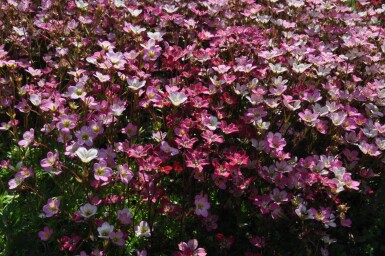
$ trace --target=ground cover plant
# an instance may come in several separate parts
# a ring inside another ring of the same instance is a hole
[[[248,255],[385,255],[385,177],[384,173],[385,127],[385,5],[378,1],[265,0],[148,1],[122,0],[5,0],[0,2],[0,177],[0,254],[5,255]]]

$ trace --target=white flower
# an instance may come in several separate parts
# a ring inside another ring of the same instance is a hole
[[[130,26],[130,30],[135,34],[140,34],[142,32],[146,31],[146,29],[139,26],[131,25]]]
[[[219,123],[218,119],[214,116],[210,116],[209,118],[204,121],[206,122],[205,125],[206,127],[213,131],[216,130],[219,124]]]
[[[187,97],[184,93],[180,92],[172,92],[168,97],[173,105],[176,106],[178,106],[183,103],[187,100]]]
[[[39,106],[41,104],[42,98],[41,93],[37,93],[39,94],[32,94],[30,95],[30,99],[31,103],[35,106]]]
[[[137,78],[136,77],[133,79],[128,79],[127,77],[128,88],[129,88],[135,91],[145,86],[146,82],[147,81],[141,81]]]
[[[114,0],[114,4],[117,8],[126,7],[125,2],[124,0]]]
[[[87,8],[88,4],[89,3],[87,3],[82,0],[75,0],[75,2],[76,6],[80,9],[84,9]]]
[[[312,64],[306,64],[300,63],[302,64],[293,63],[293,70],[297,73],[302,73],[312,66]]]
[[[335,126],[338,126],[342,124],[345,120],[347,116],[348,115],[344,112],[340,111],[339,112],[335,112],[330,114],[330,116],[329,116],[332,122]]]
[[[135,17],[139,16],[142,12],[142,10],[140,9],[134,9],[128,8],[128,10],[133,17]]]
[[[98,72],[97,72],[93,75],[97,78],[98,78],[99,81],[103,83],[104,82],[106,82],[110,80],[110,76],[108,75],[103,75],[102,73]]]
[[[97,157],[98,153],[98,150],[93,148],[92,148],[89,150],[83,147],[81,147],[77,149],[75,153],[80,159],[83,163],[88,163]]]
[[[85,217],[83,218],[88,218],[96,214],[97,208],[97,206],[89,204],[89,203],[86,204],[80,207],[80,212],[81,216]]]
[[[148,37],[152,39],[157,41],[161,41],[163,40],[162,38],[165,33],[161,32],[147,32]]]
[[[110,225],[108,222],[104,222],[101,227],[99,227],[97,228],[99,235],[99,237],[103,238],[108,239],[110,234],[114,229],[114,226]]]
[[[149,226],[147,222],[142,220],[138,226],[135,226],[135,230],[136,236],[141,237],[150,237],[151,235],[151,231]]]
[[[278,74],[282,73],[288,70],[287,69],[287,68],[281,66],[281,64],[278,64],[280,63],[273,65],[275,64],[269,63],[269,66],[272,72]]]

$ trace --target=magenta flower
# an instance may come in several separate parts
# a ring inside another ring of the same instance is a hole
[[[60,238],[59,241],[62,245],[60,248],[61,251],[67,250],[71,252],[75,251],[77,245],[81,239],[81,237],[75,234],[72,234],[71,237],[65,236]]]
[[[49,240],[53,233],[53,229],[50,228],[46,226],[43,230],[38,232],[39,237],[42,241],[46,241]]]
[[[178,244],[179,250],[182,252],[177,252],[172,255],[174,256],[203,256],[207,255],[207,254],[204,248],[198,248],[198,242],[196,239],[192,239],[187,242],[182,242]]]
[[[46,216],[47,217],[51,217],[55,215],[59,212],[60,201],[56,199],[50,198],[49,200],[48,198],[47,204],[43,206],[43,210]]]

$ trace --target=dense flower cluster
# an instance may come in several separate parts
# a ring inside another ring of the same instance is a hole
[[[385,6],[361,1],[359,9],[353,9],[342,1],[296,0],[279,1],[225,0],[190,1],[80,0],[69,1],[47,0],[8,0],[0,2],[0,69],[1,131],[10,141],[8,158],[2,162],[2,168],[7,170],[9,189],[23,196],[33,197],[41,212],[29,213],[44,218],[35,235],[43,241],[55,241],[43,247],[80,255],[121,255],[128,253],[159,255],[205,255],[211,251],[231,255],[287,255],[287,248],[274,242],[275,232],[288,233],[300,242],[304,250],[325,255],[338,234],[354,224],[349,216],[350,193],[370,194],[369,182],[383,166],[385,145]]]

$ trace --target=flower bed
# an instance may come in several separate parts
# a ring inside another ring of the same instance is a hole
[[[0,3],[0,98],[1,138],[0,147],[2,188],[0,201],[3,236],[0,248],[7,255],[262,255],[370,255],[385,253],[381,233],[385,226],[384,210],[385,176],[380,172],[384,169],[385,131],[384,113],[385,99],[385,5],[361,1],[353,8],[342,1],[294,0],[282,1],[222,0],[194,1],[77,0],[73,1],[28,1],[8,0]]]

